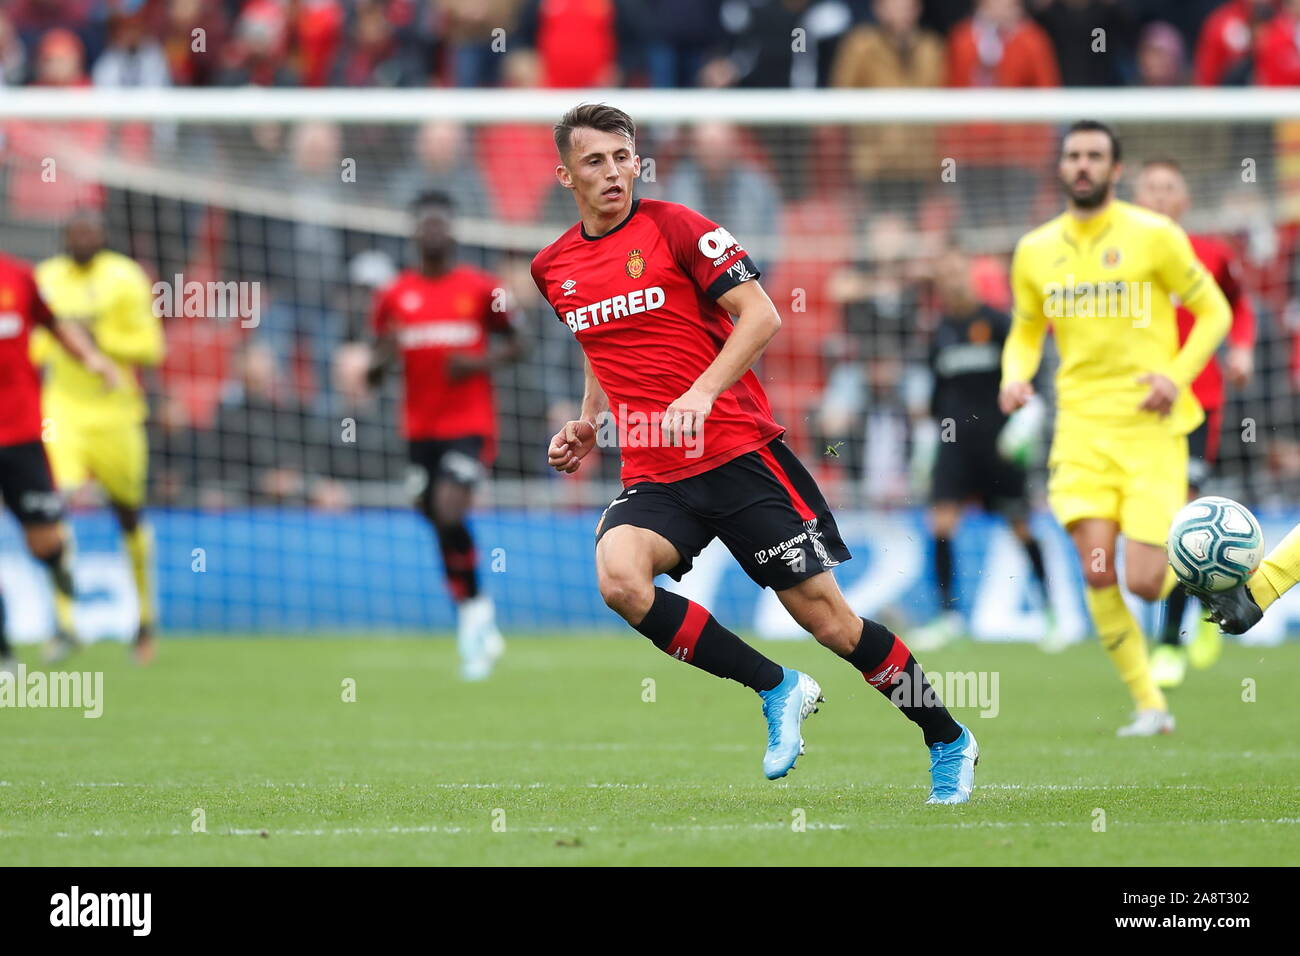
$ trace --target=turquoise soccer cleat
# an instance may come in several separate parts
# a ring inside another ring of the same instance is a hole
[[[777,779],[785,776],[793,767],[804,748],[801,733],[802,722],[818,709],[816,705],[823,700],[819,684],[807,675],[789,668],[783,668],[784,679],[774,688],[760,693],[763,703],[762,709],[768,725],[768,744],[763,761],[764,773],[768,779]]]
[[[932,785],[927,804],[957,804],[967,802],[973,788],[975,767],[979,759],[979,747],[971,731],[960,723],[962,734],[950,744],[937,743],[930,746],[931,759],[930,768]]]

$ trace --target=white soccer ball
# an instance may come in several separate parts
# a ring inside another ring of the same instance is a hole
[[[1220,496],[1207,496],[1192,501],[1174,516],[1167,543],[1169,562],[1180,580],[1194,590],[1220,592],[1241,584],[1257,569],[1264,555],[1264,542],[1261,527],[1251,511],[1238,502]]]

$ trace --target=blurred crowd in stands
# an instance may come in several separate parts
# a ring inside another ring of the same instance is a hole
[[[752,0],[9,0],[0,11],[0,84],[135,86],[382,86],[706,87],[923,86],[1294,85],[1300,77],[1297,0]],[[505,70],[506,55],[528,61]]]
[[[315,122],[234,126],[12,122],[0,126],[0,232],[5,250],[34,260],[57,251],[59,226],[77,206],[103,208],[112,243],[161,280],[258,282],[264,291],[256,329],[225,315],[168,318],[168,360],[151,380],[154,501],[164,504],[308,503],[328,509],[388,500],[375,488],[400,481],[406,459],[397,429],[396,382],[373,395],[351,389],[349,342],[364,338],[370,298],[412,259],[402,231],[378,223],[426,188],[455,195],[459,217],[507,228],[546,225],[536,244],[462,234],[462,257],[495,272],[525,317],[533,349],[523,362],[498,374],[499,479],[546,477],[544,440],[575,411],[582,387],[581,358],[569,332],[538,299],[527,269],[533,251],[575,220],[571,197],[553,180],[554,146],[547,124],[430,122],[416,128]],[[16,0],[0,5],[0,83],[54,86],[491,86],[812,87],[1287,85],[1300,83],[1300,0],[443,0]],[[688,204],[725,226],[751,250],[788,324],[764,356],[764,383],[793,444],[851,499],[896,505],[924,498],[910,462],[917,422],[927,414],[926,338],[957,288],[1000,310],[1008,309],[1007,258],[1017,236],[1061,209],[1051,164],[1057,131],[1044,124],[750,128],[710,119],[702,97],[700,123],[642,129],[638,152],[654,161],[637,192]],[[1284,124],[1120,126],[1127,158],[1182,157],[1201,219],[1234,242],[1259,319],[1258,376],[1225,413],[1224,469],[1247,500],[1300,496],[1300,163],[1300,127]],[[618,461],[609,455],[582,474],[614,479]],[[1260,441],[1241,442],[1236,421],[1258,421]],[[56,180],[42,174],[50,155],[70,160]],[[957,160],[956,182],[938,176],[942,157]],[[1253,162],[1249,183],[1241,177],[1241,156]]]

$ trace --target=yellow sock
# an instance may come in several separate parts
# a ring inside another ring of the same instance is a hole
[[[1162,601],[1167,599],[1174,588],[1178,583],[1178,579],[1172,567],[1167,566],[1165,576],[1159,594],[1158,600]]]
[[[153,546],[152,529],[141,521],[133,531],[125,534],[125,546],[131,565],[139,606],[140,622],[142,626],[152,626],[154,613],[152,578]]]
[[[1121,679],[1127,686],[1138,710],[1154,709],[1167,711],[1167,705],[1163,694],[1153,681],[1149,669],[1145,636],[1124,601],[1118,584],[1102,589],[1086,588],[1086,595],[1088,607],[1103,648],[1113,663]]]
[[[1247,582],[1247,586],[1261,610],[1266,609],[1300,580],[1300,525],[1296,525],[1265,557],[1260,567]]]

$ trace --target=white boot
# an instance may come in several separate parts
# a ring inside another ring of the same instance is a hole
[[[481,594],[458,605],[458,630],[457,639],[462,679],[469,681],[483,680],[489,675],[496,660],[500,655],[504,643],[496,632],[493,604],[488,596]]]

